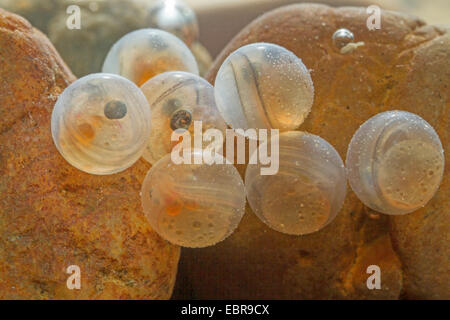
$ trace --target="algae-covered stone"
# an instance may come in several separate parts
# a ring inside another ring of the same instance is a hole
[[[148,21],[149,7],[157,0],[109,0],[105,1],[85,0],[0,0],[0,7],[25,17],[36,27],[46,34],[75,75],[79,77],[92,73],[101,72],[104,60],[112,45],[127,33],[144,28],[152,27]],[[191,49],[198,62],[202,75],[209,69],[211,62],[210,56],[204,47],[197,43],[192,43]],[[67,26],[75,22],[80,21],[80,29],[72,29]],[[74,5],[79,8],[79,14],[70,7]]]

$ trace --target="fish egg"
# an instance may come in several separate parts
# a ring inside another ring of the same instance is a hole
[[[292,52],[275,44],[265,43],[254,43],[240,48],[231,54],[224,62],[218,72],[215,82],[215,94],[218,107],[227,124],[234,129],[265,129],[272,128],[286,131],[295,129],[301,125],[311,110],[314,96],[314,86],[309,71],[300,59]]]
[[[110,50],[104,62],[103,69],[104,73],[118,74],[132,81],[139,86],[140,86],[153,77],[159,74],[170,71],[184,71],[199,75],[199,72],[197,63],[192,53],[185,43],[172,34],[162,30],[154,29],[142,29],[129,33],[117,41]]]
[[[291,235],[304,235],[318,231],[330,223],[336,216],[342,207],[346,193],[346,179],[343,161],[335,149],[325,140],[312,134],[296,131],[279,134],[279,157],[278,161],[279,167],[277,173],[272,175],[261,175],[262,164],[249,164],[246,171],[245,178],[246,195],[250,205],[255,214],[265,223],[274,230]],[[262,149],[269,147],[266,141],[260,145],[259,155]],[[268,144],[278,143],[272,137]]]
[[[206,130],[213,129],[218,129],[225,137],[225,132],[227,127],[216,105],[214,97],[214,87],[202,78],[196,75],[183,72],[167,72],[151,79],[144,84],[141,89],[146,97],[152,111],[152,127],[147,147],[144,153],[144,157],[149,163],[154,163],[167,154],[171,152],[174,146],[179,143],[178,139],[172,141],[173,133],[188,134],[191,141],[190,146],[193,146],[197,134],[204,134]],[[204,142],[202,137],[197,137],[201,139],[204,147],[212,142]]]
[[[433,128],[423,119],[417,115],[403,111],[387,111],[379,114],[369,119],[357,130],[349,145],[346,162],[348,177],[351,187],[360,200],[367,206],[378,212],[391,215],[401,215],[415,211],[424,206],[430,201],[439,188],[444,172],[444,151],[439,137]]]
[[[160,0],[155,2],[149,7],[146,21],[149,27],[165,30],[175,35],[182,40],[189,46],[198,41],[199,35],[199,27],[195,13],[184,1],[178,0]]]
[[[123,77],[111,74],[94,74],[79,79],[66,88],[59,97],[52,112],[51,127],[54,142],[61,155],[73,166],[85,172],[100,175],[107,175],[122,171],[133,165],[143,154],[149,137],[151,112],[146,98],[137,86]]]
[[[181,246],[194,248],[212,246],[222,241],[233,233],[239,224],[244,214],[246,202],[244,184],[237,170],[233,165],[220,163],[225,163],[225,159],[218,154],[214,156],[218,161],[211,165],[205,164],[173,164],[170,153],[158,161],[149,171],[142,186],[142,204],[146,217],[154,230],[163,238],[172,243]],[[188,150],[191,161],[194,156],[202,156],[202,150]]]

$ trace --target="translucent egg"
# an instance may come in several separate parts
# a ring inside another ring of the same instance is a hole
[[[256,43],[242,47],[234,52],[225,60],[218,73],[215,82],[215,94],[218,107],[227,123],[234,129],[262,129],[273,128],[285,131],[295,129],[301,125],[311,109],[313,102],[314,90],[309,71],[298,57],[293,53],[284,48],[274,44],[264,43]]]
[[[144,181],[141,196],[145,214],[153,229],[163,238],[174,244],[186,247],[204,247],[213,245],[227,238],[238,226],[245,211],[245,193],[243,181],[235,167],[228,164],[215,164],[211,165],[203,164],[185,164],[177,165],[171,162],[171,155],[166,155],[151,168]],[[190,153],[191,157],[203,151],[196,151]],[[224,159],[219,155],[214,155],[220,158]]]
[[[435,131],[425,120],[414,114],[402,111],[390,111],[376,115],[363,124],[351,140],[348,150],[346,163],[349,181],[354,192],[365,205],[378,212],[393,215],[399,215],[409,213],[423,207],[434,195],[438,189],[443,176],[444,168],[444,152],[439,138]]]
[[[315,232],[325,227],[336,217],[344,202],[346,193],[346,180],[344,164],[338,153],[328,142],[317,136],[311,134],[295,131],[279,134],[279,172],[274,175],[261,175],[261,164],[252,164],[247,167],[245,178],[246,193],[250,206],[258,217],[271,228],[280,232],[293,235],[302,235]],[[260,144],[260,150],[267,148],[267,143]],[[269,143],[274,143],[272,139]]]
[[[151,113],[146,98],[138,87],[128,80],[120,76],[109,74],[93,74],[80,79],[71,84],[59,97],[52,112],[51,126],[54,143],[61,154],[71,165],[85,172],[100,175],[112,174],[125,170],[134,164],[142,155],[146,146],[150,132],[150,123]]]
[[[354,36],[352,32],[347,29],[343,28],[338,30],[333,34],[332,38],[333,42],[337,49],[341,50],[343,48],[350,43],[354,41]]]
[[[183,72],[169,72],[157,76],[146,82],[141,88],[148,101],[152,111],[152,127],[147,147],[144,153],[144,158],[151,163],[154,163],[170,152],[174,146],[178,141],[172,143],[171,138],[173,132],[179,129],[183,129],[189,131],[192,143],[194,143],[195,136],[194,127],[195,121],[201,121],[201,124],[197,123],[197,126],[201,125],[201,131],[202,135],[207,129],[219,129],[225,137],[226,125],[217,108],[214,97],[214,88],[204,79],[196,75]]]
[[[200,73],[195,58],[187,46],[179,39],[175,36],[165,31],[154,29],[142,29],[127,34],[113,45],[106,58],[103,67],[103,72],[117,74],[125,77],[140,86],[151,78],[159,74],[170,71],[184,71],[196,74]]]
[[[150,6],[147,18],[147,23],[149,27],[165,30],[175,35],[182,40],[189,46],[198,40],[199,36],[199,29],[197,19],[195,13],[184,1],[178,0],[159,0]]]

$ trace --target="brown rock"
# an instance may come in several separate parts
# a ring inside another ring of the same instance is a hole
[[[434,198],[425,208],[407,216],[391,218],[393,244],[403,264],[405,280],[405,291],[408,297],[413,298],[450,299],[450,157],[450,100],[450,29],[446,30],[430,26],[425,26],[416,34],[410,36],[412,41],[421,42],[414,49],[404,54],[404,58],[400,63],[409,65],[406,72],[402,73],[387,97],[386,104],[418,113],[433,125],[437,131],[442,141],[447,156],[444,177],[439,191]]]
[[[179,255],[179,249],[162,240],[151,229],[142,212],[139,197],[140,186],[149,166],[142,161],[127,171],[116,175],[102,177],[85,174],[70,166],[58,153],[51,138],[50,117],[53,106],[59,94],[74,78],[46,37],[21,18],[0,9],[0,245],[0,299],[166,299],[170,297],[175,277]],[[65,286],[69,275],[66,271],[69,265],[78,265],[81,269],[81,290],[70,290]]]
[[[364,206],[349,189],[344,206],[335,221],[320,232],[302,237],[293,237],[273,231],[260,222],[249,208],[236,234],[217,246],[201,250],[183,250],[177,297],[267,299],[353,298],[362,299],[433,298],[450,299],[450,224],[450,164],[447,164],[442,185],[437,195],[425,208],[409,215],[392,218],[377,214]],[[246,44],[257,42],[271,42],[283,46],[297,54],[311,70],[316,92],[314,105],[310,116],[300,129],[319,135],[333,144],[344,159],[350,139],[359,126],[373,115],[386,110],[399,109],[417,113],[434,126],[442,140],[445,150],[450,150],[450,33],[443,28],[428,26],[417,18],[394,12],[383,11],[381,30],[369,31],[366,26],[367,15],[364,8],[332,8],[321,5],[304,4],[285,7],[266,14],[249,25],[227,46],[215,62],[207,78],[212,82],[223,60],[233,51]],[[356,41],[364,41],[365,45],[348,54],[340,54],[333,46],[332,35],[339,28],[346,28],[354,32]],[[367,290],[367,267],[373,264],[381,267],[382,290]]]

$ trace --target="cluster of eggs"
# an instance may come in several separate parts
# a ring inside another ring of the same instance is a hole
[[[313,105],[314,87],[309,71],[295,54],[275,44],[263,43],[251,44],[238,49],[225,60],[217,75],[214,87],[199,76],[196,61],[185,43],[170,33],[157,29],[142,29],[126,35],[112,47],[104,63],[103,73],[86,76],[73,83],[60,95],[52,114],[52,135],[58,150],[69,163],[86,173],[102,175],[117,173],[131,167],[141,156],[153,165],[144,180],[141,195],[144,212],[153,229],[173,244],[189,247],[203,247],[213,245],[225,239],[237,228],[245,211],[246,199],[257,216],[273,230],[292,235],[305,235],[322,229],[334,219],[342,207],[346,196],[347,176],[355,193],[370,208],[388,214],[405,214],[424,206],[437,191],[443,174],[444,160],[442,146],[436,133],[431,126],[418,116],[407,112],[395,111],[379,114],[362,125],[350,143],[347,156],[347,170],[337,151],[326,140],[310,133],[295,131],[306,119]],[[201,120],[203,131],[213,128],[224,135],[228,127],[235,129],[280,129],[282,133],[260,144],[255,153],[267,152],[269,145],[277,143],[278,172],[272,175],[261,175],[262,163],[252,163],[247,166],[244,182],[236,168],[219,153],[211,163],[196,162],[194,158],[203,157],[202,149],[190,148],[186,157],[191,160],[180,164],[173,162],[172,151],[175,145],[172,136],[178,132],[195,135],[194,123]],[[173,33],[188,36],[190,28],[174,27]],[[157,21],[163,20],[165,8],[159,8],[154,15]],[[349,37],[345,33],[332,38]]]

